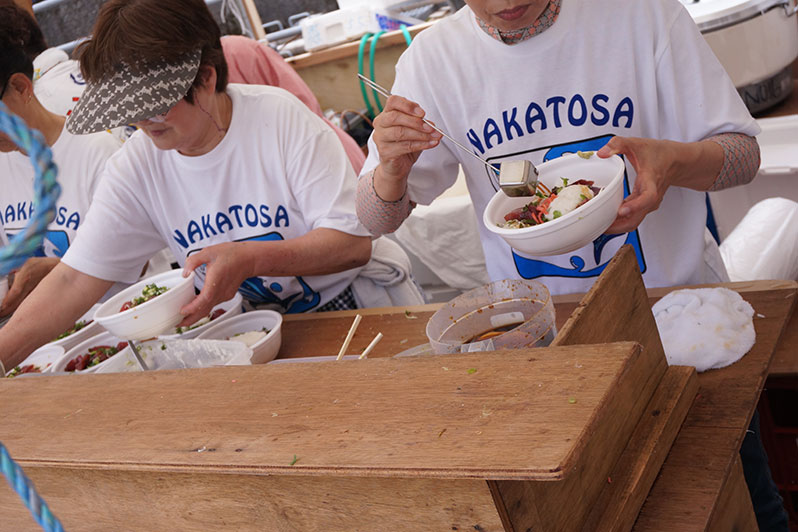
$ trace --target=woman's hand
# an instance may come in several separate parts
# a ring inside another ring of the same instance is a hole
[[[388,98],[383,111],[375,118],[373,138],[380,157],[380,163],[375,174],[374,186],[379,196],[386,201],[395,201],[401,198],[405,191],[407,178],[413,165],[420,155],[421,151],[435,147],[440,143],[441,135],[422,120],[426,113],[416,103],[395,95]]]
[[[11,284],[9,290],[0,307],[0,318],[9,315],[15,311],[20,304],[31,292],[39,283],[61,260],[57,258],[43,257],[34,257],[27,260],[20,269],[16,271],[11,280]]]
[[[242,283],[248,278],[254,276],[254,262],[251,250],[251,243],[233,242],[213,245],[187,257],[182,273],[186,276],[198,267],[205,264],[205,282],[200,294],[192,301],[181,309],[181,313],[185,316],[179,326],[187,326],[210,314],[211,309],[217,304],[232,298]]]
[[[612,234],[624,233],[636,229],[649,213],[657,210],[669,186],[681,186],[698,190],[706,190],[717,176],[723,161],[723,151],[717,143],[705,141],[692,143],[615,136],[598,153],[598,157],[607,158],[615,154],[624,155],[634,168],[637,174],[632,192],[625,198],[618,211],[617,217],[605,233]]]

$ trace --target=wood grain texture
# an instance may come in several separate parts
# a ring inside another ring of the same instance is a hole
[[[624,378],[642,384],[634,391],[627,385],[601,406],[606,410],[604,423],[595,426],[595,430],[584,440],[585,446],[579,452],[580,460],[574,463],[574,469],[567,472],[565,481],[554,484],[497,482],[495,487],[499,490],[513,529],[518,531],[530,528],[544,530],[574,530],[582,527],[597,498],[605,487],[606,481],[623,452],[643,412],[665,373],[667,364],[634,252],[630,246],[623,246],[615,256],[560,330],[552,345],[579,345],[587,341],[603,343],[626,340],[638,342],[642,347],[642,358],[647,362],[636,367],[629,366]],[[538,523],[530,519],[534,517],[520,502],[528,500],[536,501]],[[544,512],[544,508],[568,508],[567,512]]]
[[[687,532],[706,530],[710,525],[712,512],[718,506],[726,481],[732,473],[741,443],[760,394],[772,355],[792,314],[796,297],[796,283],[791,281],[760,281],[722,285],[737,290],[754,308],[755,312],[764,317],[755,317],[756,344],[741,360],[729,367],[699,374],[699,391],[680,432],[641,510],[633,530],[669,532],[675,530]],[[785,345],[787,349],[798,349],[796,345]],[[659,297],[665,292],[649,291]]]
[[[485,482],[475,480],[396,479],[234,475],[208,473],[202,474],[27,468],[30,475],[68,532],[153,532],[157,531],[202,532],[343,532],[387,530],[396,531],[469,531],[499,532],[503,529]],[[0,485],[0,530],[7,532],[35,532],[41,530],[6,484]]]
[[[636,343],[611,344],[402,359],[351,360],[338,362],[232,367],[124,374],[55,376],[0,381],[0,420],[5,445],[22,466],[245,473],[255,474],[520,479],[559,479],[576,465],[581,450],[612,413],[604,404],[615,404],[617,394],[638,394],[644,391],[639,376],[651,370]],[[25,418],[25,425],[13,422]]]
[[[748,488],[746,483],[740,458],[738,456],[733,465],[730,474],[722,488],[718,503],[713,510],[708,532],[726,532],[730,531],[737,532],[758,532],[759,528],[751,501]]]
[[[694,400],[698,387],[697,374],[692,367],[670,366],[648,405],[623,454],[618,461],[583,527],[584,531],[626,531],[631,529],[648,494]]]

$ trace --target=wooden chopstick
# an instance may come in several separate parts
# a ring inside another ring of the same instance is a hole
[[[358,359],[362,359],[367,357],[367,356],[377,344],[383,337],[383,333],[378,333],[372,341],[358,358]]]
[[[362,318],[361,314],[357,314],[350,328],[342,346],[337,356],[336,360],[341,360],[352,339],[359,324]]]

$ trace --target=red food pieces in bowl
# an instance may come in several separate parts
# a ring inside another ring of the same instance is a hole
[[[69,372],[80,371],[98,364],[106,360],[128,346],[127,342],[120,342],[115,346],[102,345],[89,348],[87,353],[77,356],[66,364],[65,371]]]

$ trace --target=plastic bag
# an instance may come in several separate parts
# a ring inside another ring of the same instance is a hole
[[[145,342],[138,345],[139,353],[148,366],[150,370],[200,368],[221,365],[249,365],[253,350],[241,342],[216,340],[193,340],[156,340]],[[128,351],[127,354],[122,354],[112,357],[102,368],[98,368],[96,373],[136,372],[142,370],[132,353]]]
[[[754,205],[724,241],[720,244],[720,251],[731,281],[741,281],[775,279],[785,279],[798,280],[798,203],[784,198],[768,198]]]

